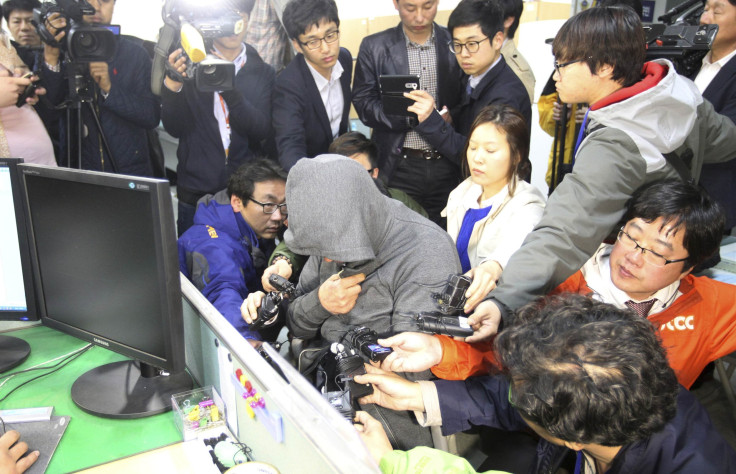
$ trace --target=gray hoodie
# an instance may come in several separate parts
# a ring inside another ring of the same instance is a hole
[[[286,197],[289,204],[289,227],[285,235],[286,244],[294,252],[310,256],[301,274],[298,286],[304,295],[294,300],[289,308],[289,323],[294,336],[306,339],[313,338],[319,330],[326,341],[338,341],[346,331],[355,326],[366,326],[380,333],[396,332],[413,328],[412,316],[419,312],[437,310],[430,293],[441,290],[449,274],[460,272],[459,260],[452,240],[444,230],[400,203],[381,194],[366,171],[356,162],[340,155],[324,155],[308,160],[301,160],[290,171],[286,188]],[[326,311],[319,302],[318,291],[321,284],[340,270],[340,262],[347,262],[349,274],[363,273],[367,276],[355,306],[348,314],[334,315]],[[324,257],[335,261],[326,262]]]

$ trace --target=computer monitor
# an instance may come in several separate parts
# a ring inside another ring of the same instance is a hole
[[[17,165],[24,160],[17,158],[0,158],[0,320],[21,321],[39,320],[35,308],[35,295],[33,287],[26,225],[22,208]],[[23,362],[30,353],[30,347],[28,343],[18,338],[0,335],[0,373],[11,369]]]
[[[170,410],[170,395],[191,389],[192,382],[185,369],[182,310],[177,247],[173,210],[168,181],[63,168],[51,168],[25,164],[19,166],[30,237],[34,279],[38,296],[38,308],[43,324],[135,359],[100,366],[80,376],[72,385],[72,398],[79,407],[92,414],[114,418],[137,418]]]

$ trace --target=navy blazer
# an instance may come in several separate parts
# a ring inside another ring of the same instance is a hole
[[[409,74],[409,68],[406,41],[401,22],[397,26],[369,36],[363,39],[357,59],[353,92],[353,103],[362,122],[373,129],[373,138],[379,148],[379,166],[382,178],[389,182],[400,157],[405,135],[411,129],[405,117],[384,115],[381,103],[379,79],[380,75]],[[462,72],[453,53],[448,48],[451,36],[447,29],[434,23],[437,61],[437,75],[438,107],[447,106],[450,110],[459,103]]]
[[[459,105],[451,111],[453,125],[448,125],[435,109],[429,117],[415,128],[430,144],[445,156],[452,159],[459,164],[462,162],[462,154],[473,122],[481,109],[492,104],[503,104],[512,106],[522,114],[530,128],[532,115],[530,100],[524,84],[508,65],[502,56],[499,62],[487,73],[469,95],[465,90],[469,77],[465,76],[463,83],[462,99]]]
[[[736,159],[727,162],[703,165],[699,182],[709,193],[712,197],[722,205],[726,214],[726,229],[736,226],[736,192],[733,187],[736,182]],[[717,112],[728,117],[736,124],[736,57],[732,57],[722,68],[703,92],[703,97],[711,102]],[[736,158],[736,149],[733,154]]]
[[[272,121],[279,160],[282,166],[288,171],[302,157],[313,157],[326,153],[333,139],[331,127],[324,105],[314,79],[303,55],[299,53],[277,77],[273,91],[272,108]],[[338,59],[344,70],[340,79],[344,101],[343,112],[338,135],[345,133],[349,128],[349,116],[351,100],[352,56],[346,48],[340,48]]]

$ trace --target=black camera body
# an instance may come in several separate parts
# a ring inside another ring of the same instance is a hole
[[[269,282],[277,291],[269,292],[263,299],[259,308],[258,317],[250,326],[250,330],[257,330],[263,327],[267,327],[277,322],[281,313],[281,305],[284,300],[294,297],[296,293],[296,287],[286,279],[276,274],[269,275]]]
[[[467,337],[473,334],[473,330],[467,323],[467,318],[464,314],[463,309],[467,299],[465,294],[472,282],[470,278],[461,274],[450,274],[443,291],[432,295],[438,307],[438,311],[420,312],[415,318],[419,331],[434,334],[440,334],[457,337]]]
[[[187,69],[187,77],[192,78],[197,89],[202,92],[214,92],[232,90],[235,76],[235,65],[231,62],[223,60],[212,55],[208,55],[205,59],[198,63],[190,63]]]
[[[700,67],[703,58],[709,51],[718,31],[718,26],[714,24],[710,25],[695,25],[679,24],[675,25],[657,24],[645,25],[646,43],[646,60],[663,58],[670,60],[675,66],[677,72],[686,76],[690,76]]]
[[[335,378],[337,383],[344,387],[346,383],[352,398],[356,399],[373,393],[373,387],[369,384],[360,384],[354,381],[354,377],[358,375],[365,375],[366,371],[362,357],[356,352],[354,348],[346,347],[343,344],[333,343],[331,350],[335,354],[337,373]]]
[[[392,348],[382,346],[377,343],[378,336],[376,332],[366,327],[359,327],[350,330],[342,339],[347,342],[360,353],[366,356],[372,362],[381,362],[393,352]]]
[[[42,4],[40,8],[34,9],[32,22],[36,28],[42,40],[51,46],[56,47],[67,54],[69,61],[82,63],[95,62],[106,62],[112,58],[115,52],[116,45],[115,40],[115,34],[106,27],[95,26],[83,24],[83,16],[95,14],[95,9],[85,0],[56,0],[56,3],[47,2]],[[46,24],[49,16],[54,13],[58,13],[66,20],[65,35],[61,42],[57,42],[53,34],[47,29]]]

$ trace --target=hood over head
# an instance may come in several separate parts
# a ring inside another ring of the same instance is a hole
[[[290,250],[299,254],[318,256],[341,262],[361,262],[375,259],[387,231],[390,217],[389,198],[382,195],[365,169],[356,161],[341,155],[321,155],[311,159],[302,159],[290,170],[286,186],[286,201],[289,207],[289,224],[284,238]]]

